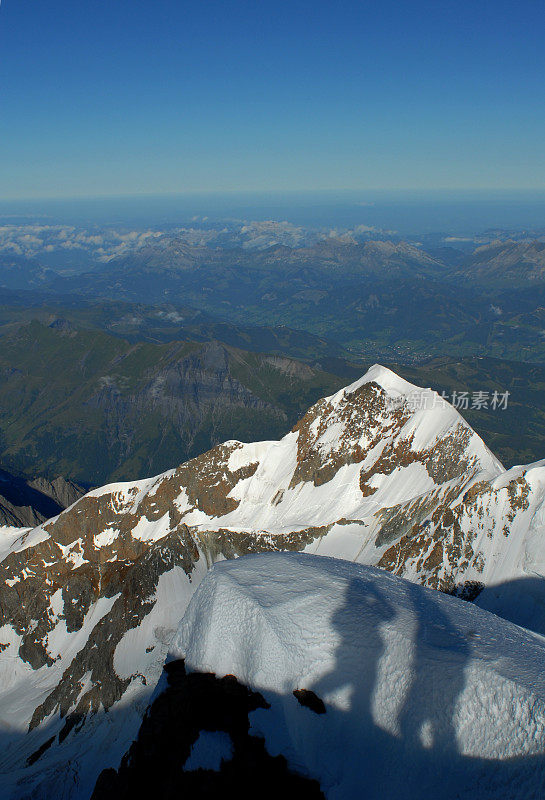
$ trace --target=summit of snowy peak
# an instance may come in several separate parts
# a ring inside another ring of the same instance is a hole
[[[393,450],[387,474],[396,466],[400,468],[407,465],[409,454],[427,453],[426,459],[450,459],[452,470],[457,474],[467,470],[456,467],[455,461],[463,455],[469,457],[464,462],[465,466],[472,464],[472,473],[481,469],[494,476],[503,471],[503,467],[455,408],[433,390],[420,388],[406,381],[384,366],[375,364],[358,380],[331,396],[318,401],[292,429],[298,433],[298,472],[320,469],[324,466],[316,462],[336,453],[335,460],[346,464],[348,459],[354,463],[375,461],[384,451]],[[315,458],[309,458],[312,450]]]
[[[347,397],[356,391],[362,386],[368,383],[374,383],[380,386],[389,394],[395,396],[403,395],[407,396],[414,392],[419,392],[424,390],[409,382],[398,375],[392,370],[380,364],[376,363],[368,369],[363,376],[351,384],[343,388],[341,391]]]
[[[390,416],[397,411],[412,417],[424,411],[428,430],[438,424],[449,425],[453,422],[459,422],[468,428],[470,427],[456,409],[440,395],[429,387],[425,388],[415,385],[404,379],[392,370],[379,364],[374,364],[362,377],[328,397],[318,402],[318,406],[322,403],[328,404],[333,408],[347,408],[349,414],[358,414],[358,407],[365,409],[367,414],[377,418],[377,402],[369,403],[373,397],[380,398],[381,412],[379,417]]]

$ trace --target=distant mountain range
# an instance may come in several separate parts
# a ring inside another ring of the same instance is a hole
[[[112,260],[95,263],[92,271],[62,275],[20,255],[1,255],[0,286],[0,460],[8,470],[54,479],[59,474],[88,486],[158,471],[195,455],[226,438],[248,439],[283,435],[308,404],[348,382],[379,357],[413,381],[441,390],[510,390],[509,409],[496,414],[461,408],[462,413],[508,465],[539,458],[545,439],[545,418],[541,406],[545,356],[545,283],[542,279],[543,242],[504,239],[464,251],[449,247],[430,249],[397,240],[325,239],[291,248],[285,244],[255,249],[192,244],[174,236],[149,236]]]
[[[54,271],[43,266],[39,261],[21,256],[0,253],[0,289],[17,290],[21,290],[38,289],[47,290],[50,284],[58,279],[58,275]]]
[[[264,329],[201,321],[202,315],[170,310],[138,306],[92,304],[85,308],[0,308],[0,463],[12,471],[54,479],[60,474],[87,487],[162,470],[195,455],[227,438],[247,440],[284,435],[308,405],[325,393],[333,391],[360,374],[362,367],[348,360],[342,348],[306,333],[284,328]],[[503,410],[460,408],[462,413],[506,464],[537,460],[545,448],[545,414],[542,406],[545,366],[482,357],[442,358],[414,366],[394,366],[408,380],[448,393],[510,391],[508,407]],[[180,331],[189,337],[184,341],[169,339]],[[218,333],[238,346],[216,339]],[[281,354],[296,353],[299,359]],[[60,309],[66,316],[55,316]]]
[[[10,304],[88,305],[96,301],[184,309],[191,314],[204,314],[206,318],[195,322],[218,326],[227,323],[243,328],[286,326],[336,343],[338,349],[348,349],[353,358],[413,362],[439,355],[489,355],[517,360],[545,362],[545,340],[536,317],[545,306],[545,244],[540,241],[500,241],[484,245],[469,253],[447,247],[426,249],[415,244],[390,240],[357,242],[329,238],[301,248],[278,245],[259,250],[194,245],[173,236],[147,237],[137,249],[96,264],[89,272],[58,274],[34,261],[19,259],[17,270],[12,259],[0,273],[0,303]]]
[[[480,247],[461,264],[460,274],[472,282],[485,285],[492,285],[497,284],[520,287],[529,284],[538,284],[545,280],[545,241],[538,241],[518,242],[509,241],[494,243]]]

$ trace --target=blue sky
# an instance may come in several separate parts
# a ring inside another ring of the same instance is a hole
[[[57,197],[203,191],[275,191],[332,189],[545,188],[545,4],[541,1],[377,2],[259,2],[185,2],[181,0],[3,0],[0,10],[0,198]]]

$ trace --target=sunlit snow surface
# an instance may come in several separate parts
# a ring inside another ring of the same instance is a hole
[[[217,564],[200,585],[189,606],[172,645],[171,656],[184,659],[191,670],[235,675],[243,683],[264,693],[272,708],[252,713],[252,731],[263,735],[270,753],[286,755],[292,766],[317,779],[329,798],[422,798],[429,795],[450,798],[537,798],[543,796],[545,769],[545,643],[539,638],[466,602],[420,587],[376,569],[327,558],[297,554],[265,554]],[[327,713],[319,716],[298,704],[292,693],[296,689],[311,689],[326,703]]]

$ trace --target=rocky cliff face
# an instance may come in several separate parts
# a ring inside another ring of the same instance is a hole
[[[46,520],[58,514],[82,496],[85,492],[80,486],[62,477],[58,477],[52,481],[40,477],[30,480],[10,474],[5,470],[0,469],[0,526],[33,527]]]
[[[282,440],[247,444],[231,440],[153,479],[109,485],[93,491],[54,518],[30,530],[5,532],[0,567],[0,719],[21,734],[5,746],[15,798],[32,786],[46,795],[58,783],[58,762],[77,752],[78,775],[67,780],[64,797],[73,797],[73,782],[91,792],[99,770],[114,763],[130,742],[160,674],[171,637],[198,583],[216,560],[270,550],[302,550],[378,566],[433,588],[491,602],[489,586],[545,570],[545,550],[540,537],[545,516],[545,467],[540,464],[507,472],[458,413],[430,390],[420,390],[377,365],[359,381],[314,405]],[[496,597],[496,612],[509,614],[509,606]],[[115,740],[116,746],[106,758],[103,742]]]

